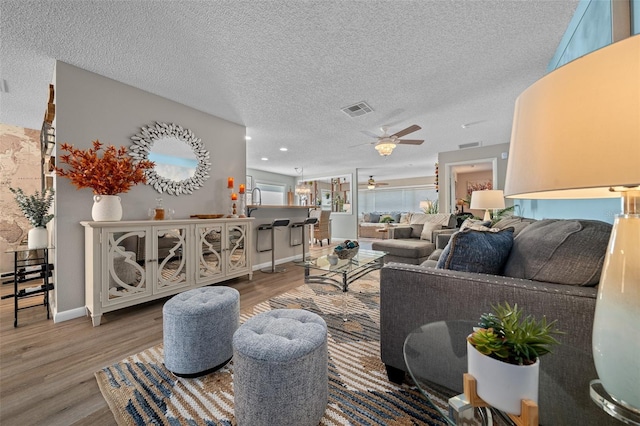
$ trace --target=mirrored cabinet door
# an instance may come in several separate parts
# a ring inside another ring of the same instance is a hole
[[[200,283],[209,281],[213,278],[224,275],[222,256],[223,250],[223,237],[224,223],[219,224],[196,225],[196,238],[199,242],[195,245],[199,251],[195,254],[198,260],[197,265],[196,283]]]
[[[107,267],[103,269],[103,274],[107,275],[102,279],[103,286],[102,295],[103,305],[108,305],[122,303],[132,299],[146,296],[151,293],[146,266],[146,251],[144,245],[145,237],[148,233],[148,229],[141,229],[131,231],[114,229],[106,231],[103,236],[103,242],[105,246],[106,262]]]
[[[227,224],[227,255],[227,273],[231,273],[240,271],[247,270],[248,266],[248,233],[248,226],[245,222],[241,224]]]
[[[190,243],[188,233],[189,228],[186,226],[178,226],[176,227],[154,227],[154,234],[153,261],[156,266],[156,272],[157,276],[154,282],[156,292],[171,290],[176,288],[189,286],[188,279],[190,275],[187,251]]]

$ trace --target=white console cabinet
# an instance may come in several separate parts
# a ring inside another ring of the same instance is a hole
[[[245,275],[252,279],[252,218],[214,219],[102,222],[80,222],[85,228],[85,304],[94,326],[100,325],[102,314],[202,286]]]

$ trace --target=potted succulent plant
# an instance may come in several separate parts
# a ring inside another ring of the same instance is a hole
[[[390,216],[385,216],[380,219],[380,223],[384,223],[385,224],[385,228],[389,228],[391,222],[392,223],[396,221]]]
[[[55,216],[48,212],[53,202],[54,192],[53,188],[47,189],[42,192],[36,191],[33,195],[27,196],[22,189],[9,188],[11,192],[15,195],[15,199],[21,211],[29,221],[34,228],[30,229],[28,233],[28,249],[46,248],[48,244],[48,233],[45,225]]]
[[[537,403],[540,357],[550,352],[552,347],[560,342],[553,336],[561,333],[556,327],[556,320],[548,323],[545,317],[538,321],[530,316],[523,317],[523,312],[516,303],[512,308],[506,301],[504,305],[498,304],[492,307],[494,312],[481,315],[479,326],[467,337],[468,371],[476,379],[478,396],[496,408],[511,414],[520,415],[521,400],[528,399]]]
[[[68,178],[78,189],[91,188],[94,194],[94,204],[92,210],[92,216],[95,221],[119,221],[122,216],[122,210],[119,194],[128,192],[135,184],[147,182],[145,171],[154,167],[154,163],[147,160],[137,161],[127,153],[127,148],[123,146],[117,148],[113,145],[105,146],[98,140],[94,140],[91,148],[84,150],[78,149],[67,143],[61,145],[60,149],[69,153],[60,156],[60,162],[66,164],[68,168],[56,167],[56,172],[59,176]]]

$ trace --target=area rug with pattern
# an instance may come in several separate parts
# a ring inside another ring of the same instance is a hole
[[[241,323],[256,314],[274,309],[291,308],[305,309],[317,313],[325,319],[328,329],[329,371],[329,403],[320,425],[447,425],[438,412],[428,405],[423,395],[411,384],[397,385],[388,381],[379,351],[379,286],[376,273],[353,283],[346,295],[332,285],[314,284],[304,285],[241,313]],[[176,377],[163,366],[163,345],[156,345],[95,373],[99,387],[119,425],[234,425],[233,360],[219,371],[197,378],[189,379]],[[433,391],[432,400],[446,411],[447,396]],[[343,321],[345,300],[347,308],[347,321]]]

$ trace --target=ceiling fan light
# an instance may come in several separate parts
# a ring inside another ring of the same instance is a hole
[[[388,156],[392,153],[393,149],[397,146],[396,145],[395,143],[382,142],[384,143],[379,143],[375,145],[375,149],[378,151],[381,156]]]

